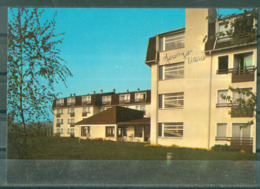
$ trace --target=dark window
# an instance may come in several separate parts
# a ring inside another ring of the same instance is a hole
[[[114,137],[114,133],[115,127],[106,127],[106,137]]]
[[[222,74],[227,74],[228,72],[228,56],[221,56],[223,57],[219,57],[218,60],[218,70],[219,72],[217,73]]]
[[[135,127],[135,137],[142,137],[142,127]]]

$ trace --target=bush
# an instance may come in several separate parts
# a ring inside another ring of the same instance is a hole
[[[241,151],[238,149],[230,148],[232,147],[226,144],[224,145],[215,145],[210,149],[213,151],[224,151],[222,152],[233,151],[233,152],[236,151]]]

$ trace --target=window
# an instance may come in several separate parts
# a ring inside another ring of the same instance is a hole
[[[125,95],[120,95],[120,101],[122,101],[129,102],[130,100],[130,94],[123,94]]]
[[[103,96],[102,99],[102,103],[104,104],[111,103],[111,98],[112,100],[111,96]]]
[[[236,68],[238,70],[242,70],[247,68],[248,67],[254,66],[253,65],[253,61],[252,57],[253,53],[251,52],[247,53],[239,54],[234,55],[234,68]]]
[[[221,56],[223,57],[218,57],[218,73],[221,74],[227,74],[228,72],[228,56]]]
[[[57,129],[57,133],[59,134],[60,133],[60,129],[58,127]]]
[[[60,131],[61,134],[63,134],[63,128],[61,128]]]
[[[62,105],[60,106],[64,105],[64,99],[57,99],[56,101],[56,105]]]
[[[229,24],[229,22],[219,22],[219,23],[218,27],[219,25],[218,31],[220,34],[219,39],[223,38],[228,37],[227,35],[227,31],[230,29]]]
[[[106,137],[114,137],[114,135],[115,131],[114,133],[115,127],[111,127],[107,126],[106,129]]]
[[[218,90],[217,103],[218,104],[226,104],[229,102],[227,100],[222,98],[222,96],[228,96],[228,90]]]
[[[84,107],[83,109],[83,113],[90,113],[90,107]]]
[[[81,136],[85,136],[90,137],[91,135],[91,127],[89,126],[83,126],[85,127],[81,127]]]
[[[70,134],[70,129],[68,127],[67,132],[67,134]]]
[[[217,126],[217,130],[216,137],[219,138],[226,138],[227,136],[227,123],[218,123]]]
[[[71,122],[69,118],[67,122],[69,125]]]
[[[185,37],[184,33],[179,33],[181,34],[173,34],[161,37],[160,39],[160,43],[159,45],[160,51],[174,50],[175,49],[184,48],[184,41]]]
[[[142,137],[142,127],[140,127],[136,126],[134,130],[134,136],[137,137]]]
[[[178,138],[183,137],[183,123],[181,122],[175,122],[171,123],[159,123],[158,126],[158,136],[165,137],[174,137]]]
[[[71,124],[74,124],[74,118],[71,119]]]
[[[162,66],[159,67],[159,78],[160,80],[173,79],[184,78],[184,62],[180,63],[171,64]]]
[[[63,119],[57,119],[57,123],[59,124],[63,124]]]
[[[160,94],[159,97],[159,108],[182,108],[184,103],[184,94],[183,92],[179,92],[179,93]]]
[[[67,98],[67,105],[74,104],[75,104],[75,97],[69,97],[71,98]]]
[[[71,133],[69,133],[74,135],[74,128],[71,128]]]
[[[73,114],[74,112],[74,108],[68,108],[68,114]]]
[[[145,111],[145,105],[140,105],[140,109],[141,111]]]
[[[236,100],[240,99],[244,99],[246,102],[250,97],[249,95],[249,97],[245,95],[247,94],[244,94],[240,93],[240,94],[237,92],[233,92],[233,103],[236,103]],[[247,90],[248,90],[252,92],[252,88],[243,88]]]
[[[245,124],[243,123],[233,123],[232,126],[232,139],[233,137],[236,138],[247,138],[251,136],[250,131],[251,133],[251,126],[248,126],[244,128],[241,128],[241,125]]]
[[[146,96],[146,93],[135,93],[135,101],[145,100]]]
[[[83,96],[82,98],[82,102],[85,103],[91,103],[91,96]]]

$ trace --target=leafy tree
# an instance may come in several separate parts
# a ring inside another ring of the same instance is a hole
[[[237,93],[241,96],[242,96],[241,98],[233,99],[228,95],[226,96],[222,94],[221,97],[223,99],[227,101],[231,104],[231,108],[232,110],[228,114],[239,115],[243,114],[242,115],[254,117],[256,110],[256,95],[251,91],[249,89],[233,88],[230,85],[229,90],[233,93]],[[243,127],[246,127],[251,125],[255,122],[252,120],[251,120],[246,123],[241,125],[241,129]]]
[[[48,118],[51,107],[53,101],[59,93],[55,93],[54,84],[63,82],[62,83],[66,85],[66,79],[72,75],[65,62],[61,57],[61,52],[58,45],[62,43],[64,33],[55,34],[55,23],[56,12],[51,20],[45,20],[43,17],[44,10],[21,8],[17,9],[10,9],[8,29],[8,101],[8,117],[10,122],[14,122],[22,125],[24,137],[26,141],[26,124]]]
[[[207,19],[216,20],[217,22],[221,21],[224,25],[225,28],[229,28],[225,32],[221,31],[216,32],[214,35],[208,36],[206,35],[203,40],[203,42],[206,42],[208,38],[209,40],[216,39],[220,37],[227,37],[231,38],[231,43],[239,45],[256,41],[257,33],[257,29],[256,31],[257,26],[257,22],[253,22],[257,19],[257,9],[253,8],[255,9],[243,9],[243,13],[239,14],[235,14],[235,13],[231,14],[223,15],[218,12],[220,11],[217,11],[217,13],[216,18],[210,17],[205,18]],[[230,22],[230,28],[229,26],[229,20],[232,20],[233,17],[237,17],[234,19],[235,20]]]

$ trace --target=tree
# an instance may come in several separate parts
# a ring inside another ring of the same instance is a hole
[[[228,114],[239,115],[254,117],[256,110],[256,95],[250,90],[249,89],[233,88],[230,85],[229,89],[232,93],[236,93],[241,97],[234,99],[232,99],[230,95],[225,96],[222,93],[221,98],[227,101],[231,104],[231,110]],[[249,126],[253,124],[255,120],[251,120],[246,123],[241,125],[241,128]]]
[[[37,122],[41,119],[47,119],[49,115],[49,111],[53,101],[59,93],[55,93],[54,84],[63,82],[62,83],[66,85],[66,79],[72,74],[66,65],[65,60],[61,58],[61,52],[58,45],[62,43],[64,33],[56,34],[55,29],[56,24],[55,19],[57,12],[56,12],[51,20],[47,20],[43,22],[44,18],[43,17],[44,10],[21,8],[16,9],[11,9],[9,18],[8,31],[8,98],[8,115],[9,121],[18,123],[22,125],[24,137],[26,141],[26,124],[30,122]]]
[[[223,15],[218,12],[220,11],[217,11],[216,19],[212,17],[210,18],[207,17],[206,19],[215,20],[218,22],[221,22],[225,29],[224,31],[219,31],[214,34],[211,34],[211,36],[207,36],[207,35],[204,37],[203,42],[205,42],[208,40],[212,40],[217,39],[221,37],[227,37],[231,38],[231,43],[234,44],[238,45],[252,42],[256,41],[257,33],[257,22],[254,21],[257,19],[257,9],[253,8],[254,9],[243,9],[243,13],[239,14],[235,14],[235,13],[231,14]],[[232,18],[236,18],[233,21]],[[231,22],[228,21],[230,20]]]

